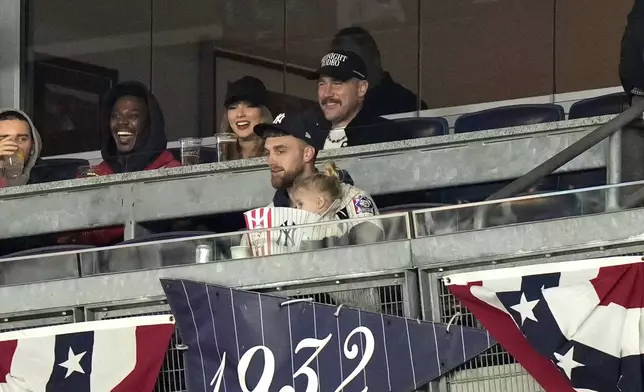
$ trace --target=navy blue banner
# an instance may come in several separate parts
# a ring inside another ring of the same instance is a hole
[[[188,347],[186,362],[187,389],[192,392],[295,392],[333,392],[342,390],[346,392],[379,391],[409,392],[425,384],[474,357],[495,343],[484,330],[453,325],[447,330],[447,324],[425,322],[347,308],[304,301],[289,301],[283,297],[236,290],[221,286],[182,280],[161,280],[183,341]]]

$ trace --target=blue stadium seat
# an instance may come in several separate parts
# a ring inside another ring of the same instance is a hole
[[[570,109],[568,119],[575,119],[606,115],[617,114],[622,113],[628,106],[629,101],[628,96],[622,92],[581,100],[573,104]]]
[[[395,119],[386,122],[359,127],[351,129],[349,141],[351,146],[363,145],[398,141],[442,135],[447,133],[449,129],[447,121],[443,118],[421,117],[410,117],[408,118]]]
[[[444,135],[449,133],[449,126],[446,119],[439,117],[414,117],[412,118],[404,118],[391,120],[395,122],[396,133],[400,136],[399,140],[404,140]]]
[[[456,120],[454,128],[455,133],[461,133],[525,125],[561,121],[565,119],[565,114],[563,109],[560,105],[552,104],[529,104],[525,105],[518,105],[495,108],[467,114],[463,115]]]
[[[41,180],[48,182],[53,180],[76,179],[79,175],[79,168],[83,166],[90,166],[89,160],[73,158],[45,158],[38,162],[40,166],[48,172],[51,172],[53,178],[44,178]]]

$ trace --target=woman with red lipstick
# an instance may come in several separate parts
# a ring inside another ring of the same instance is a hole
[[[273,119],[271,113],[266,107],[267,91],[262,81],[249,75],[229,84],[224,104],[227,112],[223,116],[219,133],[234,133],[237,137],[237,147],[232,159],[246,159],[264,156],[264,141],[253,132],[254,126],[261,123],[272,123]]]

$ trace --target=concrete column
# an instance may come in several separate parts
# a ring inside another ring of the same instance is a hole
[[[21,97],[20,93],[21,85],[21,1],[13,0],[0,0],[0,108],[10,107],[17,108],[21,108]]]

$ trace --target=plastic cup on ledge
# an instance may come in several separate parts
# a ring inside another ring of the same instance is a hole
[[[237,136],[233,133],[220,133],[215,135],[217,154],[217,162],[223,162],[233,160],[237,141]]]
[[[250,247],[244,246],[233,246],[230,248],[232,260],[233,259],[240,259],[253,257],[252,256]]]
[[[198,138],[191,138],[183,138],[179,140],[180,144],[181,164],[185,166],[192,165],[196,165],[200,163],[200,154],[202,139]]]
[[[4,177],[12,179],[18,177],[22,174],[24,167],[24,156],[20,153],[14,153],[13,155],[5,157],[3,164]]]

